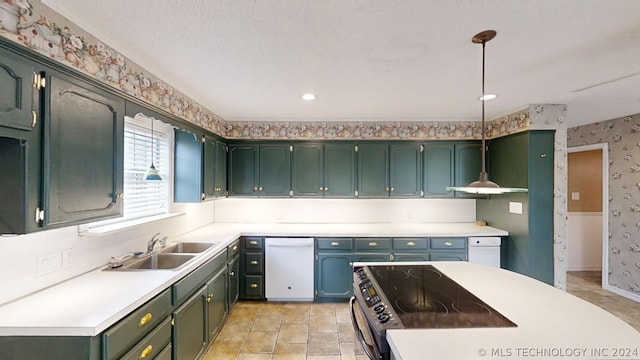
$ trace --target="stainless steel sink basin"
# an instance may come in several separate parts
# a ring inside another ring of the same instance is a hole
[[[200,253],[205,251],[215,245],[214,243],[198,243],[184,242],[180,242],[169,246],[159,251],[159,253],[166,253],[164,254],[171,253],[175,254],[188,253]]]
[[[149,256],[144,257],[140,259],[113,270],[137,270],[172,269],[178,268],[197,256],[193,254],[176,254],[156,253]]]

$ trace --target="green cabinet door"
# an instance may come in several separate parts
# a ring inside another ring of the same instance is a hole
[[[240,269],[240,265],[239,256],[236,256],[230,260],[228,264],[228,308],[229,314],[237,302],[239,297]]]
[[[227,145],[223,142],[218,140],[216,143],[215,159],[214,182],[214,193],[216,197],[223,197],[226,195],[227,187],[227,157],[228,149]]]
[[[291,158],[291,154],[290,145],[279,144],[275,145],[259,145],[260,154],[259,163],[259,196],[276,196],[281,197],[290,195],[291,185],[290,186]]]
[[[353,253],[325,252],[320,252],[317,254],[316,267],[316,296],[319,298],[349,298],[353,293],[352,285],[353,277],[353,268],[352,270],[353,257]]]
[[[227,300],[227,268],[225,265],[221,270],[212,277],[210,281],[207,282],[207,295],[206,300],[207,312],[206,323],[207,321],[208,342],[212,342],[220,329],[228,313]]]
[[[124,125],[124,100],[90,85],[51,71],[47,84],[45,118],[49,119],[49,132],[44,136],[45,142],[45,226],[56,225],[68,225],[85,221],[116,217],[122,215],[123,167]]]
[[[242,196],[258,196],[258,145],[233,145],[229,147],[229,174],[229,181],[228,185],[229,189],[229,195]]]
[[[337,198],[354,197],[356,193],[356,157],[355,144],[344,144],[326,143],[324,147],[324,197],[330,197]]]
[[[472,182],[478,180],[482,167],[482,150],[481,143],[477,142],[471,143],[459,143],[455,144],[455,186],[466,186]],[[479,195],[460,192],[455,192],[455,197],[479,197]]]
[[[423,158],[423,189],[424,197],[454,197],[454,191],[447,191],[445,187],[454,186],[454,143],[444,143],[432,142],[424,145]]]
[[[207,342],[207,332],[205,328],[206,310],[206,300],[208,292],[207,286],[204,285],[190,298],[183,303],[173,314],[173,319],[174,323],[172,336],[173,360],[193,360],[199,358],[206,348]]]
[[[365,198],[371,198],[388,197],[390,188],[389,185],[389,146],[386,144],[359,144],[357,154],[357,165],[358,197]]]
[[[403,198],[415,198],[420,197],[421,179],[421,145],[412,143],[407,144],[392,144],[389,146],[390,168],[390,186],[389,193],[390,197]]]
[[[35,88],[34,83],[35,69],[33,64],[25,59],[1,50],[0,51],[0,126],[4,126],[24,130],[30,130],[37,125],[40,116],[40,112],[37,106],[37,102],[38,92]]]
[[[324,164],[323,163],[323,144],[306,143],[304,144],[294,144],[292,155],[292,171],[291,176],[293,196],[304,197],[322,197],[324,192],[323,173]]]
[[[174,133],[174,202],[200,202],[202,198],[203,164],[202,165],[203,158],[202,154],[203,150],[203,146],[200,138],[195,134],[189,131],[181,129],[176,129]]]
[[[215,182],[216,166],[218,158],[216,153],[217,149],[216,140],[209,136],[206,135],[202,137],[204,157],[202,163],[203,178],[202,185],[202,193],[203,199],[211,199],[216,197],[216,186]]]

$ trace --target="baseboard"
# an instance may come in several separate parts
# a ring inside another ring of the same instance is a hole
[[[606,290],[634,301],[639,302],[640,302],[640,294],[633,293],[610,285],[606,285]]]
[[[581,266],[569,267],[567,270],[568,272],[573,271],[595,271],[600,272],[603,270],[602,269],[601,265],[595,265],[593,266]]]

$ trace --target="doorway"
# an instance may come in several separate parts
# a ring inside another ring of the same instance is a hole
[[[577,147],[568,149],[568,167],[567,206],[568,210],[567,223],[567,271],[571,274],[599,284],[604,288],[608,288],[608,200],[608,143]]]

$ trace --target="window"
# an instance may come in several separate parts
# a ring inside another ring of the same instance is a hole
[[[171,175],[170,166],[172,134],[171,127],[157,120],[138,115],[134,118],[125,117],[124,150],[124,197],[123,214],[125,220],[167,213],[169,209],[169,194]],[[153,161],[163,181],[144,181],[144,175]],[[151,134],[151,121],[154,121],[153,130],[153,146]]]

